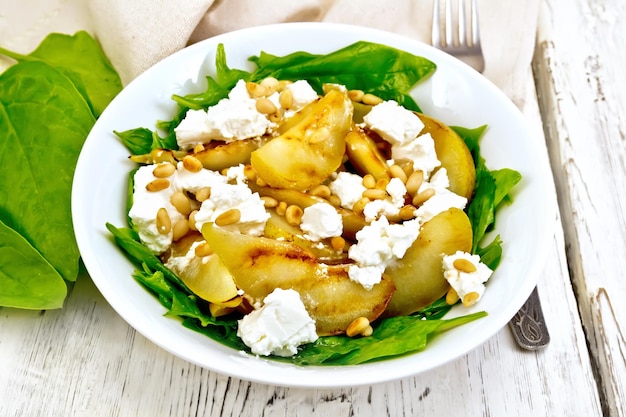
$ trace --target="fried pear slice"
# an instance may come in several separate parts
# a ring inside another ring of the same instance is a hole
[[[425,126],[421,133],[422,134],[429,132],[434,141],[435,150],[442,167],[446,168],[450,184],[449,188],[452,192],[465,197],[469,200],[473,194],[475,184],[476,174],[474,162],[471,154],[467,146],[461,137],[452,129],[441,121],[426,115],[419,113],[417,114]]]
[[[368,136],[363,130],[355,126],[348,134],[345,139],[347,144],[346,151],[349,160],[353,167],[363,176],[370,174],[377,180],[385,179],[388,180],[392,178],[389,170],[389,166],[386,159],[381,153],[373,139]]]
[[[311,104],[313,106],[299,122],[277,137],[273,139],[251,154],[251,164],[259,177],[272,187],[287,189],[305,190],[322,182],[341,165],[345,151],[345,137],[349,130],[352,122],[352,104],[344,90],[331,90],[318,101]]]
[[[232,274],[238,287],[244,291],[245,296],[252,298],[252,302],[260,302],[276,288],[292,289],[298,292],[309,314],[315,320],[317,335],[331,335],[344,333],[351,322],[358,317],[364,317],[373,322],[385,309],[395,289],[392,279],[386,278],[369,290],[348,278],[348,264],[334,265],[320,264],[311,253],[292,243],[261,237],[250,236],[228,231],[211,223],[206,223],[202,229],[202,234]]]
[[[402,258],[395,264],[387,268],[383,275],[393,280],[397,288],[390,302],[384,315],[388,316],[409,315],[431,304],[446,294],[450,286],[443,276],[442,261],[443,255],[453,254],[457,251],[470,251],[472,246],[472,229],[469,219],[463,210],[452,208],[437,215],[423,225],[417,238]]]

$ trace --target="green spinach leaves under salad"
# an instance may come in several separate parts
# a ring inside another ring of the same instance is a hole
[[[258,82],[269,77],[288,81],[306,80],[319,94],[323,94],[324,84],[340,84],[351,90],[360,90],[373,94],[383,100],[393,100],[409,110],[420,111],[419,107],[408,93],[413,87],[436,70],[435,64],[429,60],[387,46],[361,41],[326,55],[298,52],[283,56],[275,56],[263,52],[248,59],[258,67],[253,71],[228,68],[223,44],[217,47],[214,76],[207,76],[207,88],[204,92],[172,97],[179,105],[179,111],[171,121],[158,121],[156,130],[143,127],[116,133],[133,155],[145,155],[156,149],[178,150],[175,129],[190,110],[207,109],[226,97],[239,80]],[[312,343],[302,345],[295,356],[287,358],[271,357],[302,365],[352,365],[423,350],[430,338],[437,334],[485,316],[485,311],[450,319],[443,318],[452,307],[445,297],[410,315],[382,318],[372,323],[373,331],[370,336],[352,338],[344,335],[322,336]],[[132,227],[118,227],[107,224],[117,243],[139,267],[132,276],[155,295],[168,312],[164,315],[180,318],[184,326],[204,334],[234,349],[250,351],[237,334],[237,315],[215,317],[210,313],[206,302],[194,294],[180,278],[163,264],[159,257],[140,242],[139,235]],[[512,169],[489,170],[481,156],[479,142],[486,126],[475,128],[451,127],[463,140],[470,151],[475,164],[476,181],[472,199],[466,208],[472,231],[471,253],[479,255],[482,263],[495,271],[502,256],[501,238],[497,236],[488,242],[484,242],[486,234],[494,228],[497,208],[510,200],[510,191],[521,179],[520,174]],[[132,200],[132,183],[128,197]]]

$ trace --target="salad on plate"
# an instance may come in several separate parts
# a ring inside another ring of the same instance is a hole
[[[106,225],[118,244],[138,266],[133,277],[158,297],[168,316],[179,317],[184,325],[237,350],[301,365],[350,365],[421,351],[431,336],[487,315],[481,310],[450,319],[444,317],[453,305],[478,306],[487,282],[501,259],[502,247],[499,235],[485,243],[485,236],[493,227],[498,206],[510,200],[509,193],[521,177],[514,169],[489,170],[480,154],[479,140],[487,125],[474,128],[452,127],[422,112],[409,91],[436,70],[436,65],[428,59],[380,44],[360,41],[326,55],[298,52],[279,57],[264,52],[249,58],[256,66],[255,72],[228,68],[224,46],[218,44],[214,74],[206,77],[208,87],[201,93],[173,96],[180,110],[171,121],[157,121],[157,129],[143,127],[116,133],[139,166],[131,172],[128,191],[128,226]]]

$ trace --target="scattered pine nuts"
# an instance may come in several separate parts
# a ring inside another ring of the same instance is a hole
[[[199,143],[195,145],[193,149],[193,153],[199,153],[205,150],[205,148],[203,144],[201,143]]]
[[[416,207],[412,205],[406,205],[401,208],[399,212],[399,216],[401,220],[410,220],[414,218],[415,216]]]
[[[327,199],[331,196],[331,191],[330,187],[324,184],[319,184],[311,189],[308,193],[311,195]]]
[[[367,204],[372,201],[368,197],[364,197],[355,202],[353,206],[353,211],[357,214],[363,214],[364,209]]]
[[[219,226],[225,226],[236,223],[240,220],[241,216],[241,211],[236,208],[232,208],[225,211],[219,215],[215,219],[215,224]]]
[[[283,201],[280,201],[277,205],[275,210],[278,215],[283,216],[285,215],[287,207],[288,207],[287,203]]]
[[[175,207],[178,212],[187,217],[191,211],[191,203],[188,197],[181,191],[176,191],[170,198],[171,204]]]
[[[267,196],[263,196],[261,197],[260,197],[264,204],[264,207],[267,208],[274,208],[278,206],[278,200],[275,199],[275,198]]]
[[[293,105],[293,92],[289,89],[285,89],[280,93],[279,98],[279,102],[280,106],[284,109],[288,109],[292,107]]]
[[[424,172],[421,170],[417,170],[412,173],[408,178],[406,182],[406,187],[407,191],[410,195],[414,196],[416,195],[424,180]]]
[[[361,103],[368,105],[376,105],[382,102],[383,101],[381,98],[369,93],[365,93],[361,99]]]
[[[380,178],[376,183],[375,188],[382,190],[386,190],[386,189],[389,184],[390,180],[387,178]]]
[[[453,305],[459,300],[459,296],[454,288],[450,287],[447,293],[446,294],[446,298],[445,300],[448,305]]]
[[[346,243],[345,239],[341,236],[336,236],[332,237],[330,242],[333,249],[337,251],[342,251],[344,248]]]
[[[435,190],[432,188],[427,188],[427,189],[419,193],[413,198],[412,203],[416,207],[420,206],[426,201],[434,195],[435,195]]]
[[[351,100],[355,102],[361,102],[365,94],[362,90],[349,90],[348,92],[348,96],[350,99]]]
[[[189,215],[188,221],[189,229],[189,230],[194,231],[198,231],[196,226],[195,217],[196,213],[197,215],[198,210],[193,210]]]
[[[188,171],[193,173],[198,172],[203,168],[203,166],[199,159],[191,155],[187,155],[182,159],[183,167]]]
[[[267,186],[269,184],[264,179],[259,176],[257,176],[256,180],[256,184],[261,187]]]
[[[476,272],[477,269],[475,265],[470,261],[466,259],[462,258],[457,258],[453,263],[453,267],[461,272],[470,273]]]
[[[266,95],[270,95],[277,91],[279,84],[279,82],[276,78],[272,77],[267,77],[260,82],[260,85],[264,87],[266,90]]]
[[[195,193],[195,197],[198,202],[202,202],[210,198],[211,192],[211,188],[209,187],[204,187],[200,189]]]
[[[189,225],[189,221],[186,219],[180,219],[173,225],[172,229],[173,237],[173,241],[177,241],[186,235],[189,231],[190,230]]]
[[[146,190],[152,192],[156,192],[161,191],[169,187],[170,186],[170,182],[168,179],[164,178],[156,178],[156,179],[147,184],[146,185]]]
[[[252,98],[259,98],[268,96],[267,92],[267,88],[257,83],[248,81],[247,83],[246,81],[246,88],[249,94]]]
[[[199,244],[194,248],[194,254],[199,257],[203,257],[212,255],[214,252],[210,246],[207,242],[203,242]]]
[[[399,178],[405,185],[408,179],[406,174],[403,169],[399,165],[395,164],[390,167],[389,171],[392,177],[397,178]]]
[[[161,163],[154,168],[153,172],[152,172],[155,177],[160,178],[165,178],[169,177],[174,174],[176,170],[175,166],[169,163],[165,162],[166,163]]]
[[[476,303],[476,302],[480,297],[479,293],[474,291],[475,292],[470,292],[465,295],[462,300],[463,306],[468,307]]]
[[[282,108],[278,108],[276,112],[273,113],[268,115],[268,119],[272,122],[276,123],[280,122],[283,117],[283,112]]]
[[[161,207],[157,212],[156,217],[156,224],[157,230],[160,234],[164,234],[164,235],[168,234],[171,230],[172,226],[170,216],[165,208]]]
[[[256,105],[256,110],[260,113],[267,115],[273,114],[277,112],[277,110],[278,110],[276,106],[272,101],[267,98],[259,98],[256,102],[255,107]]]
[[[369,320],[365,317],[358,317],[352,321],[346,330],[346,335],[349,337],[354,337],[360,335],[364,336],[371,335],[373,330],[371,327]]]
[[[336,195],[332,194],[327,199],[330,204],[336,207],[340,207],[342,203],[340,197]]]
[[[364,187],[368,189],[372,189],[376,187],[376,180],[372,174],[366,174],[363,178],[362,183]]]
[[[383,189],[373,188],[375,189],[367,189],[363,192],[362,196],[371,200],[384,199],[388,197],[388,193]]]
[[[302,223],[303,209],[296,205],[289,205],[285,211],[285,221],[292,226],[298,226]]]

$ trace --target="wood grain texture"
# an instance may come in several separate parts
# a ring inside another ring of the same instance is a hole
[[[626,4],[620,0],[598,2],[584,1],[545,0],[543,4],[535,60],[535,69],[546,133],[564,223],[568,262],[599,383],[604,412],[608,416],[626,416],[626,304],[622,301],[626,291],[624,275],[626,268],[626,108],[626,79],[623,74],[623,67],[626,62]]]

